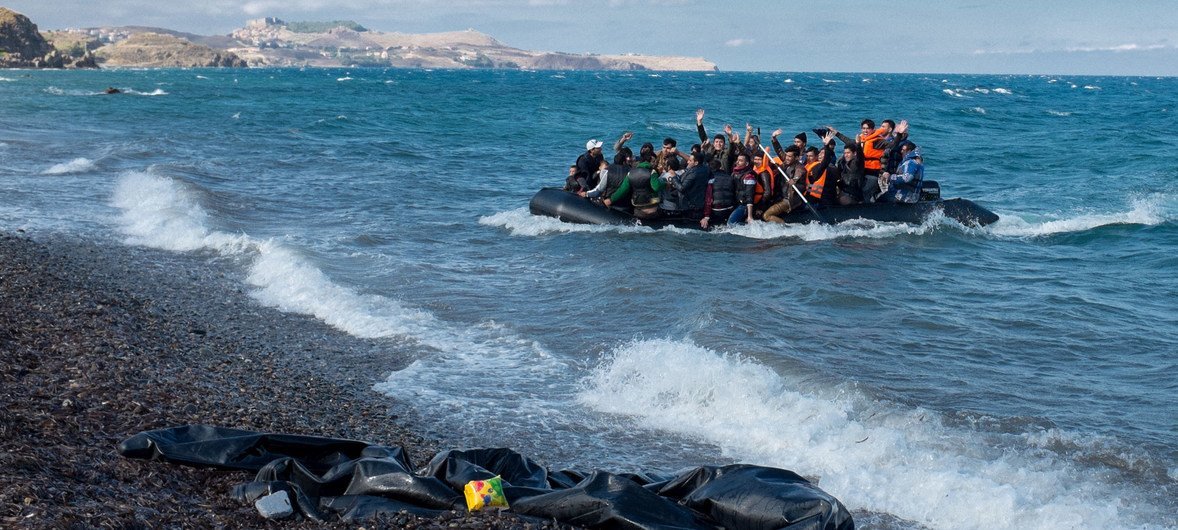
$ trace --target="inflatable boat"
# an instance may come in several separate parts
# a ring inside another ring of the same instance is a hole
[[[958,198],[942,200],[939,195],[939,187],[936,182],[925,180],[922,189],[922,200],[915,203],[877,203],[842,206],[816,206],[816,211],[821,218],[804,206],[782,217],[786,223],[803,224],[813,222],[839,223],[855,220],[866,220],[897,223],[920,224],[933,215],[940,214],[967,226],[984,226],[996,222],[1000,216],[967,199]],[[529,207],[532,214],[553,217],[570,223],[609,225],[640,225],[658,228],[669,226],[700,229],[698,220],[682,216],[664,215],[651,219],[637,219],[626,209],[619,207],[608,208],[596,202],[558,188],[543,188],[532,197]]]

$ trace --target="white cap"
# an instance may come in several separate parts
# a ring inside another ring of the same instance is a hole
[[[586,150],[591,150],[595,148],[600,148],[604,143],[595,139],[589,139],[586,144]]]

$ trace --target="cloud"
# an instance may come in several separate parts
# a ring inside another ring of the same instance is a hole
[[[751,45],[756,41],[754,39],[737,38],[725,41],[725,46],[732,47],[739,47]]]

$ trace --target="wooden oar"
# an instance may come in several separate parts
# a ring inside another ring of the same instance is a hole
[[[772,164],[778,171],[786,181],[800,197],[805,205],[820,223],[825,224],[832,224],[824,218],[809,202],[806,197],[790,179],[778,165]],[[763,146],[760,146],[766,157],[771,157],[771,156],[767,149]]]

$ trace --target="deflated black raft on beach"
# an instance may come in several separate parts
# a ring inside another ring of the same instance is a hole
[[[268,517],[289,517],[296,513],[315,522],[341,521],[356,523],[405,512],[428,517],[450,510],[464,510],[463,491],[467,482],[501,477],[510,510],[518,515],[590,528],[714,530],[723,529],[854,530],[853,518],[840,501],[790,470],[752,465],[699,466],[668,475],[565,470],[555,471],[506,448],[443,451],[421,467],[413,466],[405,449],[352,440],[290,434],[266,433],[197,424],[144,432],[122,441],[118,449],[124,457],[161,460],[192,466],[256,472],[254,480],[237,486],[231,494],[241,502],[256,503],[278,495],[286,509],[279,513],[255,504]]]
[[[786,223],[803,224],[816,221],[820,222],[839,223],[852,220],[868,220],[882,222],[921,224],[931,216],[938,214],[967,226],[984,226],[996,222],[999,216],[969,200],[960,198],[943,200],[939,198],[939,188],[935,181],[925,181],[925,192],[936,190],[932,193],[926,193],[922,201],[914,203],[880,203],[817,207],[819,218],[805,206],[783,216]],[[700,229],[698,220],[681,217],[661,217],[653,219],[636,219],[627,210],[617,207],[607,208],[590,200],[558,188],[543,188],[531,199],[529,207],[532,214],[554,217],[566,222],[585,224],[614,225],[640,225],[658,228],[669,226]]]

